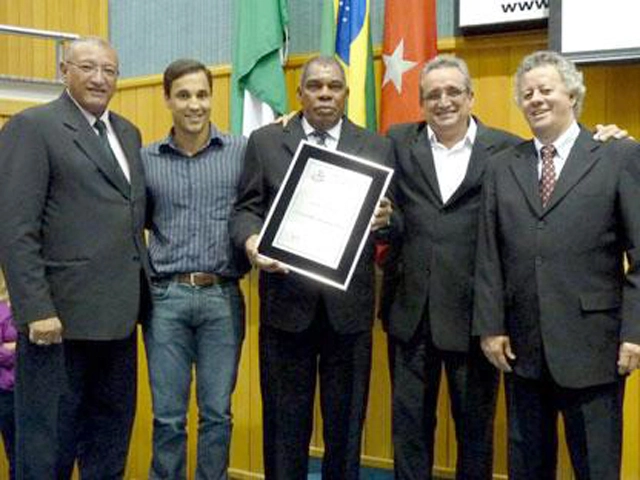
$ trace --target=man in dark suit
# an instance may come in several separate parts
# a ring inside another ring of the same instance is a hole
[[[123,478],[136,401],[136,322],[140,315],[146,255],[143,239],[145,192],[139,150],[141,141],[139,132],[130,122],[106,109],[115,91],[119,61],[113,48],[103,39],[89,38],[73,41],[67,47],[61,67],[67,89],[56,101],[16,114],[0,133],[0,225],[0,260],[5,269],[19,333],[16,393],[17,442],[17,477],[24,479],[70,478],[76,458],[83,479]]]
[[[391,357],[390,361],[394,378],[393,399],[393,433],[395,472],[397,479],[431,479],[440,377],[443,367],[447,376],[458,443],[457,478],[489,479],[492,475],[493,425],[499,375],[483,356],[477,340],[470,336],[473,300],[473,280],[478,212],[483,174],[490,156],[520,141],[518,137],[485,126],[470,114],[474,99],[471,79],[466,64],[460,58],[444,55],[435,58],[426,64],[421,75],[420,100],[426,121],[392,127],[388,134],[393,142],[396,154],[396,205],[402,217],[402,231],[398,242],[391,245],[391,255],[385,271],[385,296]]]
[[[249,139],[237,200],[229,227],[233,241],[244,248],[251,262],[262,270],[260,278],[260,354],[265,474],[267,479],[290,480],[306,479],[309,443],[311,435],[316,374],[320,376],[320,395],[324,426],[325,453],[322,470],[324,480],[358,479],[361,436],[366,407],[371,358],[371,328],[374,304],[373,246],[371,240],[366,244],[348,290],[343,292],[292,272],[287,273],[281,264],[263,258],[256,249],[258,234],[300,141],[306,138],[326,146],[382,163],[391,163],[391,149],[388,140],[358,127],[343,116],[344,106],[348,93],[344,72],[337,61],[328,57],[315,57],[303,67],[298,93],[303,111],[285,125],[271,125],[255,131]],[[372,226],[374,230],[389,223],[391,208],[386,198],[377,209]]]
[[[603,144],[594,143],[589,133],[577,124],[585,92],[582,76],[571,62],[554,52],[536,52],[523,60],[516,75],[516,97],[535,138],[503,153],[490,165],[484,187],[477,259],[474,331],[482,336],[481,346],[490,361],[506,374],[509,433],[509,477],[519,479],[555,479],[557,452],[557,416],[562,413],[572,465],[578,479],[618,479],[620,475],[622,430],[622,406],[625,375],[637,368],[640,360],[640,304],[638,250],[640,243],[640,145],[627,140]],[[625,275],[625,253],[629,264]]]

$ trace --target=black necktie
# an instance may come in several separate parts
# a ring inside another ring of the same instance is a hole
[[[97,119],[94,124],[95,129],[98,131],[100,142],[104,149],[106,154],[112,161],[117,169],[121,171],[120,165],[112,149],[108,140],[106,124],[101,120]]]
[[[316,139],[316,144],[320,146],[326,146],[326,141],[329,136],[329,135],[326,131],[318,130],[313,130],[315,131],[311,132],[310,136]]]

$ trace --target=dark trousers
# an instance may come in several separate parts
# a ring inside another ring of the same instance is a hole
[[[311,328],[299,333],[291,333],[261,325],[260,330],[260,369],[263,406],[263,432],[265,480],[300,480],[307,479],[309,445],[313,424],[313,409],[316,379],[319,374],[321,406],[325,449],[322,467],[322,480],[356,480],[359,476],[360,447],[367,402],[371,359],[371,331],[352,334],[338,334],[329,326],[324,312],[319,311]]]
[[[393,342],[393,372],[394,378],[392,411],[395,478],[399,480],[422,480],[431,478],[434,460],[435,433],[437,418],[437,405],[442,367],[446,372],[457,441],[456,479],[491,479],[493,454],[493,428],[499,380],[499,373],[484,357],[477,342],[473,341],[468,353],[444,351],[434,346],[425,327],[410,343],[395,341],[391,336],[388,341]]]
[[[0,432],[1,432],[6,456],[9,467],[9,479],[12,480],[15,478],[15,432],[14,409],[14,396],[13,391],[0,390]]]
[[[17,477],[22,480],[70,479],[76,459],[83,480],[123,478],[135,411],[136,389],[136,332],[125,340],[102,341],[84,341],[66,340],[62,344],[43,347],[32,344],[25,335],[20,334],[18,340],[16,382],[16,443]]]
[[[552,480],[556,478],[557,456],[557,422],[559,414],[563,416],[566,439],[575,476],[579,480],[616,480],[620,478],[622,438],[622,408],[624,392],[624,379],[614,383],[579,389],[560,388],[547,373],[542,380],[525,379],[514,374],[505,375],[507,397],[509,478],[515,480]]]

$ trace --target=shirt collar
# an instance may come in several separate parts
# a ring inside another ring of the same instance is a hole
[[[567,130],[556,139],[552,144],[555,147],[557,155],[564,159],[568,158],[569,153],[580,133],[580,128],[575,120],[573,121]],[[541,148],[545,145],[538,139],[534,137],[534,144],[539,157]]]
[[[217,146],[221,147],[228,143],[228,136],[223,133],[219,130],[210,122],[210,130],[209,139],[198,153],[203,151],[211,147]],[[156,154],[171,153],[177,153],[183,156],[182,152],[174,142],[174,132],[172,128],[168,135],[161,141],[157,145]]]
[[[433,129],[427,124],[427,131],[428,137],[432,147],[436,147],[441,148],[448,150],[452,150],[462,148],[466,146],[471,146],[474,144],[477,133],[477,124],[474,118],[470,116],[467,130],[463,138],[450,149],[445,146],[438,141],[437,136]]]
[[[329,137],[337,142],[339,141],[340,137],[343,120],[344,119],[340,118],[339,122],[330,129],[325,131]],[[308,121],[303,114],[301,122],[304,132],[307,137],[316,130]]]
[[[109,111],[107,108],[99,118],[82,107],[77,101],[71,94],[67,89],[67,93],[69,97],[77,107],[90,125],[93,127],[97,119],[102,120],[109,128],[110,124],[109,115]]]

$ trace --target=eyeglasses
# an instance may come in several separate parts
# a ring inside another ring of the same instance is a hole
[[[108,66],[103,66],[87,63],[78,64],[70,61],[64,62],[77,68],[87,75],[92,75],[100,71],[107,78],[111,80],[117,78],[119,74],[119,70],[115,67],[107,65]]]
[[[426,93],[422,98],[424,100],[428,102],[435,102],[439,101],[442,97],[444,95],[452,100],[456,100],[469,91],[466,88],[462,89],[455,87],[449,87],[442,90],[440,89],[435,89]]]

